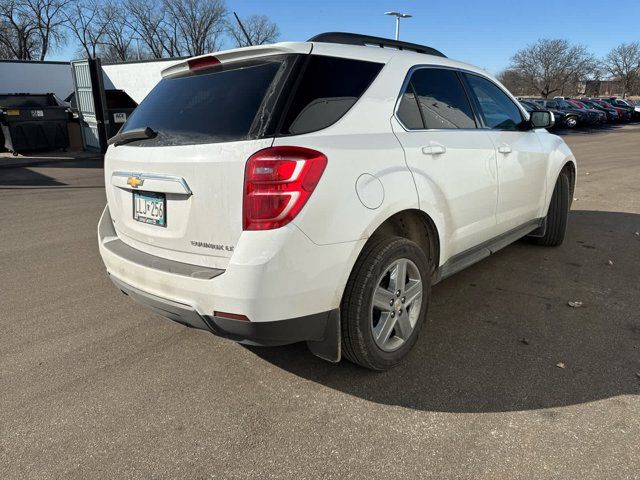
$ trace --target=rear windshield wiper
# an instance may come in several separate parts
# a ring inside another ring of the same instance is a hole
[[[108,141],[108,144],[116,146],[139,140],[151,139],[157,136],[157,132],[149,127],[134,129],[123,132],[117,134]]]

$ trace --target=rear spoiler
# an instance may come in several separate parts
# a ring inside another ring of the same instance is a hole
[[[240,48],[189,58],[163,70],[161,74],[163,78],[168,77],[185,72],[218,64],[223,64],[248,59],[257,58],[281,54],[307,54],[311,52],[312,44],[308,42],[283,42],[270,45],[256,46]]]

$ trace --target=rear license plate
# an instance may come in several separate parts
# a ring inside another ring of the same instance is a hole
[[[151,225],[166,227],[166,195],[162,193],[148,192],[139,192],[133,191],[133,216],[134,220]]]

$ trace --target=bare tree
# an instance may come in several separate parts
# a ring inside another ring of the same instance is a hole
[[[604,69],[611,75],[612,79],[620,81],[623,88],[622,96],[625,98],[626,94],[630,92],[637,82],[640,75],[640,42],[634,42],[632,43],[622,43],[610,51],[606,56],[604,60]]]
[[[39,60],[44,60],[51,46],[62,44],[64,41],[64,24],[66,20],[65,9],[72,0],[21,0],[22,7],[26,10],[27,14],[34,17],[37,27],[37,33],[40,39],[39,51],[40,49]]]
[[[0,0],[0,56],[7,58],[43,60],[52,47],[62,44],[69,33],[82,50],[80,54],[93,58],[99,55],[115,61],[125,61],[133,57],[158,58],[169,56],[195,56],[218,50],[225,35],[230,35],[237,46],[258,45],[275,41],[279,35],[278,27],[264,15],[251,15],[243,20],[250,42],[236,23],[227,22],[227,10],[225,0]]]
[[[523,96],[531,93],[531,88],[529,82],[518,71],[511,69],[507,69],[497,74],[497,79],[513,94],[517,96]]]
[[[273,22],[265,15],[252,15],[241,21],[248,35],[252,45],[261,45],[274,42],[279,37],[280,33],[277,25]],[[237,47],[244,47],[249,46],[246,36],[233,17],[229,22],[228,27],[228,31],[235,43]]]
[[[37,34],[38,26],[34,19],[24,9],[22,4],[15,0],[0,0],[0,24],[3,26],[0,29],[0,42],[8,57],[23,60],[31,60],[39,54]]]
[[[125,5],[127,17],[127,23],[144,44],[148,50],[152,58],[162,58],[164,54],[168,49],[168,44],[167,35],[165,29],[165,12],[163,4],[150,0],[128,0]]]
[[[579,83],[594,71],[595,60],[583,45],[572,45],[567,40],[557,39],[543,39],[517,52],[512,58],[511,69],[516,71],[525,78],[535,92],[545,98],[554,93],[573,93]]]
[[[15,57],[10,47],[6,45],[3,39],[11,38],[12,32],[9,26],[2,21],[0,21],[0,59],[11,59]],[[12,44],[16,42],[10,41],[9,44]]]
[[[171,15],[167,15],[163,28],[165,43],[164,48],[168,57],[176,57],[183,56],[186,52],[186,43],[182,37],[179,24],[178,19]]]
[[[183,42],[186,53],[191,56],[201,55],[218,49],[222,35],[225,30],[226,7],[223,0],[164,0],[169,23],[173,23],[176,27],[176,32]]]
[[[0,40],[3,47],[14,58],[27,60],[34,59],[44,60],[51,47],[64,42],[64,23],[66,19],[64,9],[70,0],[0,0]]]
[[[111,20],[110,15],[105,16],[102,5],[96,0],[74,0],[65,13],[67,20],[67,26],[71,31],[80,43],[86,56],[90,58],[95,58],[98,48],[106,34],[107,27]]]
[[[141,40],[136,36],[130,27],[126,17],[126,12],[123,12],[120,4],[110,1],[104,7],[100,16],[100,21],[105,25],[104,38],[100,52],[101,57],[108,61],[125,61],[133,59],[132,48],[132,43],[135,38],[137,43]]]

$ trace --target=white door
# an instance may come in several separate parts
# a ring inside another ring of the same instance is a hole
[[[396,115],[392,121],[395,134],[404,148],[407,162],[416,182],[421,208],[429,212],[438,210],[444,222],[448,258],[471,248],[495,236],[496,232],[497,175],[495,149],[487,131],[476,127],[476,119],[465,92],[458,71],[426,67],[414,71],[401,98]]]
[[[542,216],[545,203],[548,153],[544,151],[537,133],[532,129],[522,130],[524,117],[520,109],[504,91],[490,80],[475,74],[465,74],[472,99],[480,113],[480,117],[496,148],[498,176],[498,202],[496,215],[499,228],[504,232],[518,227]]]

